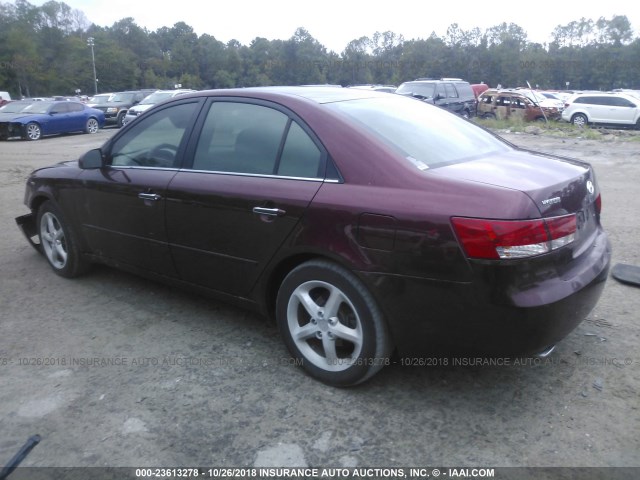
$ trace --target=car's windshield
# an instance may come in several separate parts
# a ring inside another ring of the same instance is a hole
[[[48,112],[49,108],[55,103],[49,102],[34,102],[22,110],[23,113],[38,114],[43,114]]]
[[[0,107],[0,113],[16,113],[20,112],[26,108],[27,106],[31,105],[31,102],[13,102],[8,104],[7,104],[2,107]]]
[[[132,101],[134,97],[134,93],[117,93],[112,96],[109,101],[112,102],[116,103],[121,102],[128,102]]]
[[[161,102],[172,97],[174,92],[156,92],[144,98],[139,104],[144,104],[153,105],[157,103]]]
[[[406,82],[399,87],[396,91],[396,93],[417,95],[426,98],[433,98],[435,93],[435,89],[436,85],[432,83]]]
[[[420,170],[425,170],[434,166],[459,162],[490,153],[509,150],[507,145],[489,133],[452,113],[416,100],[392,95],[387,98],[371,98],[331,103],[327,107],[341,112],[397,150]]]
[[[111,94],[108,94],[104,95],[97,95],[89,99],[89,103],[95,104],[108,102],[111,96]]]

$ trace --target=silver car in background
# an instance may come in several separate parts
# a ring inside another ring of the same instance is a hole
[[[179,95],[197,91],[190,89],[177,89],[175,90],[159,90],[147,96],[139,103],[129,109],[123,120],[123,126],[135,119],[151,107],[156,104]]]

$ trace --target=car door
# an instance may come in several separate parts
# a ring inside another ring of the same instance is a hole
[[[584,107],[587,114],[590,122],[601,123],[607,123],[611,120],[608,119],[609,115],[609,107],[610,107],[608,99],[605,97],[597,96],[589,97],[586,99]]]
[[[172,256],[182,279],[220,292],[246,297],[266,264],[301,220],[307,207],[323,182],[326,155],[321,146],[300,121],[272,105],[247,100],[221,99],[210,103],[198,140],[193,142],[191,168],[183,169],[172,179],[167,192],[167,231]]]
[[[451,111],[457,113],[461,113],[464,106],[453,83],[444,83],[445,93],[447,98],[448,106],[447,108]]]
[[[65,131],[72,132],[81,131],[85,129],[86,123],[88,117],[85,113],[84,106],[78,103],[74,102],[68,102],[69,116],[69,120],[68,129]]]
[[[70,131],[70,126],[72,123],[70,118],[71,116],[68,102],[60,102],[52,105],[49,111],[49,117],[43,126],[43,134],[56,134]]]
[[[178,171],[189,132],[199,106],[197,98],[175,104],[171,104],[141,119],[129,128],[116,135],[104,150],[106,166],[100,169],[84,170],[81,177],[84,188],[84,200],[79,208],[83,233],[92,252],[123,265],[175,277],[175,272],[168,247],[165,225],[165,214],[167,185]]]

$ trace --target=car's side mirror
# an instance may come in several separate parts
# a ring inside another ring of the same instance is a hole
[[[98,169],[104,167],[104,160],[101,148],[97,148],[89,151],[80,157],[79,162],[79,167],[82,169]]]

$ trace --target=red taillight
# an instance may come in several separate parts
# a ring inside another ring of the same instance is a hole
[[[575,240],[575,234],[577,229],[576,214],[545,219],[525,220],[497,220],[455,217],[451,219],[452,223],[460,241],[468,257],[472,258],[493,259],[521,258],[545,253],[561,247]]]
[[[602,208],[602,203],[601,194],[598,194],[598,195],[595,201],[595,210],[597,215],[600,215]]]

